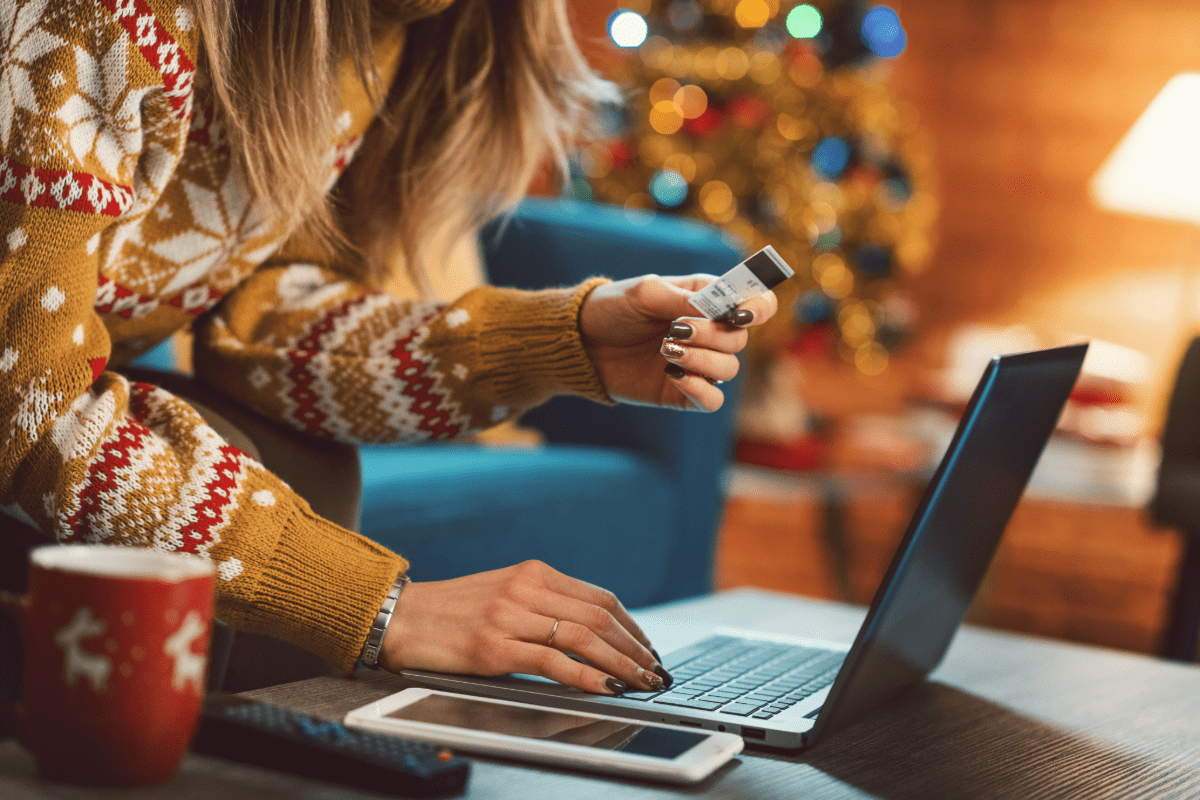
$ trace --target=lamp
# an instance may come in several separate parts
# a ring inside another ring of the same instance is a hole
[[[1098,205],[1109,210],[1200,225],[1200,73],[1182,73],[1172,78],[1152,101],[1091,180],[1092,197]]]

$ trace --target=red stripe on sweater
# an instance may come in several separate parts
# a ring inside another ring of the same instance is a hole
[[[101,0],[102,4],[114,15],[151,66],[160,73],[163,79],[165,91],[177,117],[181,117],[187,112],[187,101],[192,93],[195,74],[195,65],[176,41],[158,21],[146,0]]]
[[[292,416],[311,434],[328,437],[332,434],[321,426],[327,418],[326,414],[316,407],[318,396],[312,387],[316,377],[310,370],[308,365],[319,351],[321,337],[332,330],[337,319],[347,315],[351,307],[362,302],[362,298],[354,298],[340,304],[315,323],[305,336],[298,340],[295,346],[286,351],[292,367],[286,372],[293,385],[286,395],[297,404]]]
[[[134,195],[130,188],[107,182],[90,174],[31,167],[7,158],[0,160],[0,200],[32,207],[45,207],[119,217],[133,204]]]
[[[433,391],[435,380],[426,374],[430,365],[415,356],[409,348],[423,328],[417,327],[405,337],[399,340],[389,354],[397,363],[393,373],[400,381],[400,391],[414,400],[410,410],[423,417],[417,429],[430,433],[430,438],[446,438],[458,435],[462,426],[450,423],[450,412],[440,407],[443,399]]]
[[[132,465],[131,453],[145,446],[152,434],[144,425],[132,418],[126,417],[117,424],[114,436],[105,441],[94,459],[87,467],[87,480],[78,497],[79,503],[78,510],[66,520],[66,526],[70,533],[59,542],[71,542],[82,541],[91,528],[89,520],[103,511],[104,495],[121,490],[122,477],[120,473]],[[106,533],[99,530],[95,533]]]

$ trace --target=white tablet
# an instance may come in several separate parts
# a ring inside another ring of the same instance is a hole
[[[630,775],[676,783],[690,783],[703,779],[743,749],[743,740],[735,734],[696,730],[579,712],[570,712],[510,701],[469,696],[413,687],[347,713],[344,724],[445,746],[468,752],[551,764],[587,770]]]

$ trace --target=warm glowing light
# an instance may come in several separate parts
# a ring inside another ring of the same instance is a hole
[[[884,58],[891,58],[899,55],[906,49],[907,37],[896,12],[890,7],[881,5],[873,8],[865,15],[861,29],[861,37],[864,43],[877,55]]]
[[[822,271],[818,280],[820,285],[827,295],[835,299],[841,299],[849,295],[854,285],[854,279],[852,273],[839,258],[835,264]]]
[[[782,72],[782,66],[780,58],[774,54],[766,51],[758,51],[752,56],[751,61],[750,73],[753,80],[757,83],[764,85],[774,84],[779,78]]]
[[[855,364],[859,371],[865,375],[870,376],[879,375],[887,369],[889,362],[889,358],[886,350],[880,343],[871,341],[863,344],[856,349],[854,358]]]
[[[715,67],[720,77],[729,80],[738,80],[745,76],[749,69],[750,63],[749,58],[743,49],[736,47],[729,47],[722,50],[716,58]]]
[[[814,226],[818,234],[827,234],[837,226],[837,214],[832,205],[826,202],[814,202],[804,212],[805,220],[809,225]]]
[[[674,79],[668,78],[661,78],[654,82],[649,90],[648,97],[652,105],[665,101],[671,101],[680,87],[680,83]]]
[[[689,155],[685,153],[675,153],[668,157],[664,163],[664,169],[673,171],[679,174],[689,183],[695,180],[697,172],[697,166],[695,160]]]
[[[701,87],[696,85],[686,85],[679,88],[673,95],[673,103],[678,113],[685,119],[696,119],[704,113],[708,106],[708,100],[707,95]]]
[[[669,135],[678,131],[682,127],[683,118],[677,110],[672,100],[664,100],[654,104],[649,115],[649,121],[652,128],[660,134]]]
[[[1200,148],[1195,147],[1200,135],[1200,72],[1177,74],[1163,87],[1129,130],[1092,179],[1090,188],[1093,198],[1102,208],[1137,215],[1200,224]],[[923,195],[917,194],[910,205],[916,205]]]
[[[796,117],[786,113],[781,113],[777,119],[777,128],[781,136],[790,141],[797,141],[804,138],[812,123],[804,119]]]
[[[686,200],[688,192],[688,183],[684,177],[678,173],[668,169],[664,169],[656,173],[651,179],[649,189],[650,195],[662,205],[669,207],[675,207],[680,205]]]
[[[760,28],[769,21],[771,12],[769,5],[765,0],[740,0],[735,9],[734,16],[739,25],[744,28]]]
[[[638,142],[638,154],[643,164],[654,169],[661,167],[665,161],[675,150],[672,140],[666,136],[648,133]]]
[[[710,218],[717,222],[729,222],[736,214],[736,201],[732,191],[726,183],[718,180],[713,180],[704,184],[699,193],[698,199],[701,207]]]
[[[790,11],[786,19],[786,26],[790,35],[798,39],[813,38],[819,34],[823,25],[822,14],[813,5],[803,4],[797,6]]]
[[[821,80],[824,74],[824,68],[820,60],[814,53],[801,53],[791,59],[790,75],[795,83],[799,86],[809,88],[817,85]]]
[[[859,347],[869,342],[875,334],[875,325],[869,313],[862,302],[852,302],[845,305],[838,314],[839,325],[844,341],[853,347]]]
[[[608,18],[608,31],[613,42],[619,47],[628,49],[638,47],[646,41],[648,30],[648,26],[645,19],[637,12],[626,9],[618,9]]]
[[[706,46],[695,54],[693,62],[693,70],[696,76],[703,80],[714,80],[720,77],[716,67],[720,51],[716,47]]]

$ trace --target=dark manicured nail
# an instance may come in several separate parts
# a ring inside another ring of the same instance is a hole
[[[649,649],[656,662],[660,664],[662,663],[662,659],[657,652],[653,647],[649,648]]]
[[[647,670],[642,670],[639,676],[644,684],[651,691],[661,691],[664,687],[664,682],[660,675],[651,672]]]
[[[669,337],[677,339],[686,339],[693,335],[694,331],[693,327],[689,324],[684,322],[677,321],[672,323],[669,329]]]
[[[745,309],[740,309],[732,314],[730,321],[735,325],[741,327],[748,325],[754,320],[754,314],[752,311]]]
[[[615,678],[610,677],[606,680],[605,685],[613,694],[618,695],[625,693],[627,691],[627,687],[625,683]]]
[[[655,667],[654,672],[662,679],[664,688],[670,688],[673,683],[673,678],[659,662]]]
[[[676,379],[681,379],[686,375],[686,371],[677,365],[669,362],[664,369],[664,372],[670,377]]]

